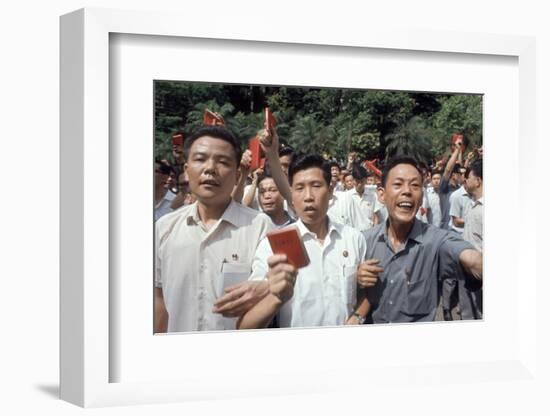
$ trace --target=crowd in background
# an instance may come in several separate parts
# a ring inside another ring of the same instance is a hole
[[[252,156],[250,149],[242,152],[224,125],[208,126],[189,137],[177,132],[172,139],[172,160],[155,160],[156,275],[155,328],[157,332],[243,328],[306,326],[482,318],[482,256],[483,244],[483,199],[482,148],[467,149],[467,137],[456,136],[446,157],[428,166],[404,155],[374,167],[351,152],[344,164],[316,155],[304,155],[280,142],[275,129],[265,129],[259,134],[264,158],[260,167],[251,170]],[[298,226],[313,264],[297,271],[271,252],[264,237],[271,229]],[[342,288],[321,274],[342,274],[352,277]],[[240,273],[249,277],[229,287],[224,283],[229,277]],[[393,290],[392,285],[400,279],[403,285]],[[341,297],[346,298],[339,310],[336,305]],[[230,223],[236,230],[225,229],[224,223]],[[192,256],[185,261],[184,251]],[[308,232],[312,234],[312,243],[307,238]]]

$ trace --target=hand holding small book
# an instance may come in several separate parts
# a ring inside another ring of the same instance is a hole
[[[282,304],[292,298],[298,270],[288,262],[286,254],[276,254],[271,256],[267,260],[269,269],[266,277],[269,285],[269,290],[270,294],[277,298],[280,302]]]

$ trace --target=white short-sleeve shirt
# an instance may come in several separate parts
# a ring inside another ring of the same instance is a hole
[[[329,204],[327,214],[332,221],[347,225],[356,229],[359,231],[367,231],[371,226],[369,219],[364,217],[361,210],[359,202],[355,200],[351,192],[347,191],[341,192],[335,190]]]
[[[161,200],[155,205],[154,212],[154,217],[155,221],[161,217],[173,211],[171,207],[171,202],[175,199],[176,195],[168,189],[165,194]]]
[[[355,188],[348,191],[352,196],[355,201],[359,203],[360,211],[361,218],[364,225],[362,231],[369,229],[373,226],[373,219],[376,197],[375,193],[365,190],[361,196]]]
[[[259,243],[273,226],[267,215],[231,201],[221,218],[214,226],[206,230],[199,217],[196,203],[184,207],[159,219],[156,224],[155,243],[156,252],[155,273],[155,286],[162,288],[165,303],[168,314],[168,332],[198,331],[207,330],[235,329],[236,319],[228,319],[212,312],[214,301],[223,294],[224,278],[223,270],[227,263],[236,268],[247,271],[245,279],[249,276],[255,252]]]
[[[300,219],[296,224],[304,242],[310,261],[309,265],[299,270],[294,289],[293,297],[282,306],[279,312],[279,323],[281,327],[301,327],[342,325],[352,313],[357,299],[357,268],[363,260],[366,253],[366,240],[360,232],[350,227],[329,220],[329,228],[327,236],[322,244],[317,240],[316,235],[308,230]],[[273,254],[268,240],[264,239],[259,245],[253,264],[252,280],[259,280],[264,279],[268,271],[267,258]]]
[[[462,234],[464,230],[464,227],[458,227],[453,224],[452,217],[463,218],[461,219],[465,219],[474,202],[463,186],[462,186],[452,193],[449,198],[450,211],[449,212],[450,217],[449,226],[450,228],[459,233]]]

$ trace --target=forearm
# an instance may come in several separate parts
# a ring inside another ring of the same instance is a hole
[[[248,170],[241,168],[240,171],[239,179],[234,188],[232,192],[232,198],[237,202],[241,202],[242,199],[247,176],[248,176]]]
[[[464,270],[471,275],[477,279],[482,281],[483,267],[483,258],[482,253],[474,249],[467,249],[462,251],[459,257],[459,260]]]
[[[272,294],[270,293],[247,312],[240,318],[237,324],[237,329],[254,329],[267,327],[282,305],[281,300]]]
[[[453,225],[456,227],[463,228],[464,226],[464,219],[459,217],[454,217],[454,216],[452,217]]]
[[[163,333],[167,332],[168,320],[168,313],[166,309],[161,288],[155,288],[154,307],[154,333]]]
[[[272,177],[275,182],[280,193],[287,202],[290,207],[293,208],[291,194],[290,185],[287,177],[283,170],[277,153],[273,152],[267,152],[266,156],[271,172]]]
[[[443,174],[444,178],[448,180],[449,179],[455,164],[458,159],[458,157],[460,150],[459,148],[456,148],[453,152],[447,163]]]
[[[256,193],[257,187],[256,179],[255,179],[252,184],[247,191],[242,201],[243,205],[250,207],[251,207]]]
[[[371,307],[371,305],[369,301],[366,296],[366,291],[367,290],[363,289],[358,291],[358,294],[357,305],[355,309],[355,313],[356,313],[364,318],[369,314]]]

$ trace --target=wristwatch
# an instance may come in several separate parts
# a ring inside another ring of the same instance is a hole
[[[358,319],[358,323],[361,325],[364,324],[365,320],[365,317],[362,316],[356,312],[352,312],[354,313],[352,315],[356,317]]]

